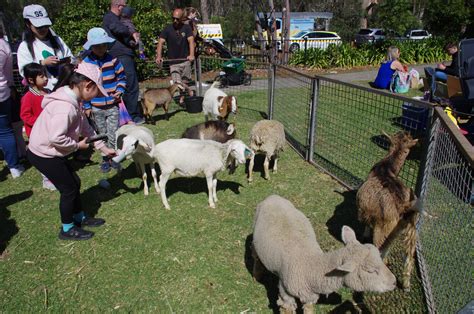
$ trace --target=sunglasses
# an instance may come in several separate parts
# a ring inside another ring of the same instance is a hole
[[[172,17],[172,20],[175,21],[179,21],[182,19],[177,17]]]

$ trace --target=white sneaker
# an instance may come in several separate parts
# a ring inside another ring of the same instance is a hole
[[[43,188],[49,190],[54,191],[58,190],[57,189],[53,183],[48,179],[47,178],[43,178]]]
[[[25,170],[23,166],[19,165],[18,167],[14,168],[10,168],[10,172],[12,176],[14,179],[20,177],[23,173]]]

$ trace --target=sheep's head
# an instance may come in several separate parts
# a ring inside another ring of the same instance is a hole
[[[396,285],[396,279],[393,274],[383,262],[378,249],[373,244],[361,244],[356,238],[354,231],[349,226],[343,226],[342,231],[342,239],[345,244],[346,253],[341,265],[339,265],[330,273],[336,276],[342,276],[344,285],[353,290],[362,292],[362,291],[385,292],[395,289]]]
[[[251,149],[240,140],[230,140],[228,143],[228,148],[227,152],[229,157],[228,156],[227,164],[229,168],[229,173],[233,173],[238,164],[245,164],[246,160],[252,157],[254,153]]]
[[[118,155],[112,159],[116,162],[120,162],[124,160],[125,158],[129,158],[138,150],[142,150],[147,153],[149,153],[150,152],[152,148],[148,145],[142,141],[131,135],[126,135],[128,136],[123,137],[122,146],[121,144],[121,149],[118,150]]]

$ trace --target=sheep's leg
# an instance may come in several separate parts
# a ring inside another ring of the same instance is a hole
[[[297,305],[294,297],[290,296],[286,291],[286,290],[283,285],[281,279],[279,282],[279,297],[277,301],[277,303],[280,307],[280,313],[295,313],[296,311]]]
[[[142,178],[144,186],[144,195],[147,196],[149,195],[147,180],[147,175],[145,165],[142,163],[138,163],[138,165],[140,169],[142,174]]]
[[[255,154],[252,154],[252,155],[250,159],[248,171],[248,182],[252,182],[253,180],[253,172],[254,162]]]
[[[157,180],[157,176],[155,168],[153,163],[151,163],[150,166],[152,175],[154,182],[154,186],[157,193],[160,194],[160,191]]]
[[[213,186],[213,196],[214,202],[217,202],[218,201],[217,196],[217,179],[215,175],[214,174],[212,182]]]
[[[159,186],[161,193],[162,202],[165,208],[169,210],[170,208],[167,198],[166,193],[166,184],[171,174],[172,173],[167,173],[162,171],[162,172],[160,176],[159,185]]]
[[[416,223],[418,219],[418,214],[413,214],[409,219],[408,227],[405,235],[404,242],[406,249],[406,254],[404,268],[402,278],[402,286],[405,291],[410,291],[410,287],[411,287],[410,283],[411,275],[414,263],[414,258],[416,247],[417,234],[416,233]]]
[[[269,166],[270,158],[267,156],[266,155],[264,162],[264,177],[267,181],[268,180],[270,179],[269,172]]]
[[[303,305],[303,308],[304,314],[313,314],[314,312],[314,303],[307,303]]]
[[[211,176],[206,176],[207,185],[208,189],[208,197],[209,205],[211,208],[215,208],[215,204],[213,198],[213,177]]]
[[[277,165],[278,157],[276,156],[274,157],[274,161],[273,172],[276,173],[277,173]]]
[[[264,266],[261,262],[253,245],[252,243],[252,255],[254,263],[253,262],[253,267],[252,274],[254,278],[256,281],[260,281],[261,280],[265,270]]]

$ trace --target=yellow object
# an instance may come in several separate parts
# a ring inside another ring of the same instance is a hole
[[[455,126],[457,126],[459,128],[457,119],[454,116],[452,112],[452,109],[450,107],[446,107],[444,110],[444,111],[450,119],[451,119]]]

